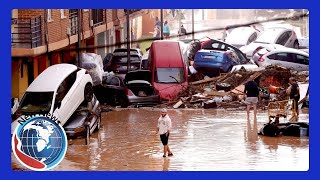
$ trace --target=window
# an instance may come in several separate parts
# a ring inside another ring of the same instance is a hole
[[[186,81],[184,74],[184,68],[157,68],[155,72],[155,81],[161,83],[182,83]]]
[[[255,31],[249,38],[247,44],[249,44],[257,39],[257,34]]]
[[[57,91],[55,102],[55,109],[57,104],[57,103],[62,101],[69,91],[74,83],[76,79],[77,73],[77,71],[75,71],[69,75],[60,85]]]
[[[71,31],[71,35],[73,35],[77,34],[78,30],[78,10],[76,9],[70,9],[69,12],[70,25]]]
[[[285,45],[288,40],[290,36],[289,37],[289,32],[286,32],[281,35],[280,36],[276,42],[276,44]]]
[[[208,49],[208,50],[212,49],[217,50],[225,50],[226,48],[226,46],[222,43],[214,41],[211,41],[203,45],[203,49]]]
[[[293,57],[291,53],[279,53],[275,54],[276,58],[275,59],[280,61],[289,62],[293,62],[293,63],[295,62],[295,58]]]
[[[19,107],[18,110],[19,111],[23,113],[48,113],[50,110],[52,103],[53,96],[53,92],[26,92],[22,99]]]
[[[231,47],[228,47],[227,49],[232,51],[234,54],[235,55],[233,55],[236,61],[240,61],[240,64],[244,64],[248,63],[248,61],[244,54],[243,54],[238,50]]]
[[[309,65],[309,58],[305,56],[297,54],[296,55],[296,63],[307,65]]]
[[[61,9],[60,11],[61,15],[61,19],[66,18],[64,11],[64,9]]]
[[[92,9],[92,15],[93,25],[96,26],[102,24],[104,20],[103,18],[104,10],[102,9]]]
[[[47,21],[52,21],[52,11],[53,10],[49,9],[47,11]]]
[[[276,59],[276,55],[274,54],[272,54],[266,57],[270,58],[268,59],[275,60]]]

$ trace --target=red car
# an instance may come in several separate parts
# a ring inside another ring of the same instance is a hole
[[[152,73],[152,84],[159,92],[161,100],[172,100],[176,98],[179,94],[181,92],[187,87],[188,83],[188,73],[186,65],[184,61],[180,47],[179,41],[165,40],[154,41],[151,45],[150,51],[149,53],[150,69]]]

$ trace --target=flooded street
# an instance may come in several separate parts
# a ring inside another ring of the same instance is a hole
[[[258,130],[267,122],[267,112],[259,112],[256,121],[251,113],[251,120],[246,120],[246,111],[208,110],[168,110],[168,113],[172,120],[173,127],[169,139],[169,146],[175,156],[163,158],[163,148],[159,136],[155,134],[156,132],[157,121],[160,115],[159,109],[116,109],[110,112],[102,114],[102,128],[91,136],[90,141],[90,145],[86,147],[84,139],[77,139],[72,141],[68,148],[65,159],[53,170],[81,170],[124,171],[128,170],[151,171],[224,171],[232,170],[285,171],[306,171],[309,167],[309,137],[266,137],[257,135]],[[309,122],[309,113],[300,113],[300,122]],[[13,169],[22,167],[16,160],[13,155]],[[282,118],[280,122],[284,122]]]

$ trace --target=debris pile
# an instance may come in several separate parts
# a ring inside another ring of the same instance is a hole
[[[260,71],[246,71],[245,69],[241,69],[238,71],[230,73],[220,74],[219,76],[210,78],[205,75],[203,79],[194,81],[190,82],[188,87],[173,101],[159,105],[160,107],[175,108],[203,108],[207,109],[212,108],[241,109],[245,109],[246,105],[244,102],[244,93],[245,83],[252,79],[256,81],[260,88],[260,99],[258,107],[265,110],[270,101],[278,101],[287,99],[286,90],[289,86],[289,77],[295,77],[298,82],[303,82],[308,81],[309,72],[294,72],[289,70],[289,69],[274,65],[271,65]],[[203,77],[203,75],[193,75],[193,80]]]

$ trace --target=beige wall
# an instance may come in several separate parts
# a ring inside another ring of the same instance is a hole
[[[15,98],[19,98],[19,100],[21,99],[24,93],[28,86],[28,74],[27,65],[22,63],[22,60],[14,60],[16,61],[12,61],[12,97]],[[23,66],[23,75],[21,78],[21,66]]]

